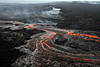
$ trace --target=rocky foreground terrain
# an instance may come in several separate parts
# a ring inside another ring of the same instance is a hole
[[[43,32],[44,31],[34,30],[27,30],[23,28],[25,26],[23,24],[25,23],[17,22],[14,23],[16,24],[12,24],[15,22],[10,21],[0,21],[0,67],[8,67],[9,66],[10,67],[12,63],[14,63],[17,58],[22,55],[25,55],[25,53],[19,52],[19,50],[13,48],[21,45],[25,45],[27,43],[25,41],[29,39],[31,38],[29,37],[37,33]]]

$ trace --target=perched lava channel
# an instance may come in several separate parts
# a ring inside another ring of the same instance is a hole
[[[41,30],[46,32],[46,33],[42,35],[38,34],[34,36],[33,36],[32,40],[33,39],[38,36],[40,37],[38,39],[35,43],[35,47],[31,47],[34,45],[30,45],[28,41],[27,45],[33,49],[34,49],[34,51],[31,58],[32,61],[32,57],[33,59],[35,53],[43,53],[51,55],[57,55],[61,57],[74,59],[86,61],[94,63],[100,64],[100,54],[99,52],[95,53],[89,52],[90,51],[85,51],[85,49],[83,49],[80,47],[76,47],[77,45],[77,43],[75,47],[70,46],[66,46],[66,47],[63,45],[59,45],[59,44],[54,42],[55,38],[59,35],[63,35],[63,36],[67,37],[71,38],[69,37],[75,38],[75,37],[79,39],[80,40],[85,41],[83,42],[87,41],[91,42],[95,42],[99,45],[96,46],[99,46],[100,42],[100,37],[96,35],[82,33],[76,32],[72,32],[69,30],[60,29],[56,28],[55,30],[55,28],[39,27],[35,28],[34,26],[38,25],[36,24],[32,24],[34,25],[30,25],[23,28],[32,29],[36,29]],[[85,46],[91,45],[92,44],[89,44]],[[78,46],[80,46],[79,44]],[[67,40],[68,42],[68,39]],[[72,46],[72,43],[71,44]]]

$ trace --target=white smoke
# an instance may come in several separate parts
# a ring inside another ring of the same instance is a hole
[[[18,19],[23,20],[30,23],[37,21],[35,20],[38,19],[42,17],[43,18],[47,18],[58,19],[62,17],[59,15],[52,15],[48,13],[44,12],[44,14],[42,10],[44,5],[42,3],[42,7],[41,4],[35,5],[37,4],[30,5],[26,4],[28,5],[24,4],[14,4],[16,5],[12,4],[13,5],[8,4],[4,4],[0,6],[0,19],[12,19],[10,20],[14,19],[17,20],[15,19],[20,20]]]

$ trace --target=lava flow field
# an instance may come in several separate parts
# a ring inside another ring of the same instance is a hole
[[[24,52],[24,53],[28,53],[28,55],[27,56],[23,56],[21,57],[16,60],[16,63],[12,64],[14,66],[19,66],[25,64],[25,65],[42,66],[55,66],[59,65],[59,63],[61,62],[59,61],[58,63],[53,61],[54,57],[58,58],[62,59],[64,62],[62,63],[60,65],[64,66],[68,65],[65,63],[66,61],[67,63],[68,59],[73,60],[78,64],[80,60],[80,62],[89,63],[87,64],[85,64],[86,66],[91,65],[89,66],[98,65],[100,64],[100,34],[99,32],[91,31],[72,30],[68,30],[62,29],[51,27],[44,27],[40,26],[37,24],[32,24],[34,25],[30,25],[23,28],[34,30],[35,29],[43,31],[45,31],[45,33],[40,33],[32,36],[30,40],[28,40],[26,45],[24,47],[20,47],[20,50]],[[72,66],[81,66],[81,65],[72,64],[74,65]],[[45,57],[45,61],[43,61],[43,56]],[[26,57],[26,60],[23,60],[23,58],[25,59]],[[27,48],[27,50],[23,49],[26,48]],[[49,59],[53,58],[52,59],[52,60]],[[63,65],[64,63],[66,64],[64,65]],[[49,57],[52,56],[53,56],[53,57]],[[73,61],[72,63],[74,63]],[[23,61],[25,62],[22,62]],[[84,66],[84,63],[83,65]]]

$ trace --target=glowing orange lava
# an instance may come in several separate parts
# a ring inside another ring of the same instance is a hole
[[[65,33],[64,31],[64,35],[72,36],[79,36],[84,37],[82,36],[86,37],[81,39],[92,41],[90,40],[93,40],[99,42],[100,42],[100,38],[97,36],[85,34],[77,33],[67,31],[67,33]],[[90,38],[92,39],[87,39]],[[63,35],[62,33],[59,34],[62,34]]]
[[[31,61],[34,56],[34,54],[38,52],[39,53],[43,53],[51,55],[56,55],[66,58],[67,57],[68,58],[82,60],[91,62],[95,63],[93,62],[100,62],[100,59],[92,59],[95,57],[100,57],[100,55],[96,54],[98,55],[92,54],[75,54],[75,51],[71,51],[73,52],[69,51],[69,49],[58,45],[53,42],[52,40],[58,33],[56,32],[63,32],[59,34],[69,36],[75,36],[83,38],[82,39],[91,41],[92,40],[98,42],[100,42],[100,37],[93,35],[84,34],[80,33],[76,33],[68,31],[62,29],[58,29],[48,28],[42,27],[44,28],[36,28],[36,29],[41,30],[47,32],[39,38],[41,39],[39,41],[38,39],[35,43],[35,47],[31,47],[33,46],[28,43],[31,41],[28,41],[27,46],[28,46],[33,49],[34,49],[34,51],[31,58]],[[34,24],[30,25],[23,28],[30,29],[34,29],[33,26],[36,26],[38,24]],[[36,35],[32,38],[33,40],[35,36],[36,37],[41,34],[38,34]],[[67,50],[66,51],[66,52],[62,50],[61,49]],[[87,58],[89,57],[94,57],[92,58]],[[48,31],[51,30],[53,31]],[[55,46],[57,47],[52,47]],[[60,48],[55,48],[58,47]],[[47,65],[49,64],[48,62]],[[39,63],[38,66],[40,65]],[[48,43],[49,42],[51,43]],[[39,50],[40,49],[42,50]],[[67,52],[68,51],[70,52]]]

